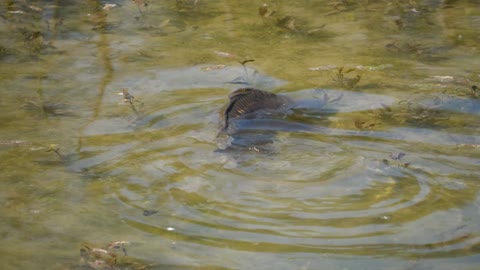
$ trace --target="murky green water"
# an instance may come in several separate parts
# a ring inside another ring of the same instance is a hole
[[[4,269],[478,269],[480,252],[480,91],[471,87],[480,84],[480,1],[268,1],[266,9],[261,1],[166,1],[135,2],[129,1],[3,1],[0,10],[0,203],[0,259]],[[274,142],[259,152],[254,149],[228,150],[228,139],[217,135],[220,128],[219,112],[232,90],[248,85],[289,96],[310,107],[274,121],[261,119],[248,124],[255,134],[275,130]],[[121,248],[106,248],[113,241],[127,241],[125,258]],[[125,88],[135,97],[131,106],[119,93]],[[112,255],[99,256],[104,251],[118,254],[116,263]],[[254,59],[243,66],[238,62]],[[107,10],[105,4],[118,5]]]

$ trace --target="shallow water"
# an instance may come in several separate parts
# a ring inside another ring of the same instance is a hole
[[[480,261],[480,91],[471,88],[479,83],[480,6],[478,1],[318,1],[271,1],[263,18],[259,13],[260,1],[176,1],[154,1],[138,6],[132,1],[27,1],[6,1],[0,8],[0,166],[2,174],[0,185],[0,225],[2,264],[5,269],[111,269],[90,258],[81,260],[80,249],[84,246],[103,248],[113,241],[128,241],[126,259],[118,249],[118,262],[111,266],[121,269],[312,269],[477,269]],[[305,107],[276,120],[260,119],[245,122],[243,128],[253,134],[276,133],[267,149],[228,149],[228,139],[218,134],[221,126],[219,112],[233,89],[250,86],[290,96]],[[131,105],[120,94],[125,87],[134,98]],[[118,5],[104,11],[105,3]]]

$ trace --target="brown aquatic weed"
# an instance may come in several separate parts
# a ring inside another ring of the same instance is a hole
[[[50,149],[45,152],[53,152],[59,157],[61,161],[65,162],[67,160],[65,156],[60,153],[60,148],[56,147],[58,148],[55,148],[51,147]]]
[[[478,87],[479,86],[473,85],[470,87],[470,91],[466,91],[466,95],[471,98],[477,99],[480,98],[480,91]]]
[[[95,247],[89,244],[84,244],[80,250],[80,265],[81,269],[109,270],[116,269],[123,269],[142,270],[154,265],[146,264],[146,263],[127,255],[126,247],[130,243],[126,241],[114,241],[103,247]]]
[[[274,10],[270,10],[267,4],[265,3],[259,7],[259,15],[266,18],[271,16],[277,12]]]
[[[134,96],[130,94],[127,88],[122,88],[122,92],[118,93],[118,94],[123,96],[123,103],[127,103],[131,105],[130,106],[134,114],[134,118],[133,119],[129,121],[129,125],[135,125],[135,123],[143,117],[143,115],[141,111],[137,110],[137,106],[136,108],[135,103],[139,103],[141,109],[143,105],[145,104],[134,97]]]
[[[370,123],[366,121],[360,120],[358,120],[358,119],[354,121],[354,124],[357,129],[363,130],[367,129],[372,128],[378,125],[378,123]]]
[[[361,77],[360,75],[356,75],[353,77],[349,77],[344,75],[356,70],[354,69],[356,68],[350,68],[344,71],[344,67],[338,67],[334,77],[333,80],[338,83],[343,87],[348,88],[355,88],[355,87],[358,83],[360,81]]]
[[[108,269],[134,269],[138,270],[147,268],[149,265],[143,263],[133,258],[128,257],[126,246],[130,243],[126,241],[114,241],[103,247],[96,247],[89,244],[85,244],[81,247],[80,252],[80,263],[82,267],[87,267],[87,269],[95,269],[99,270]]]
[[[71,116],[74,114],[71,110],[68,104],[60,102],[47,101],[41,102],[42,101],[25,100],[25,102],[22,107],[26,110],[28,111],[35,112],[40,112],[41,115],[46,116]]]
[[[246,66],[247,63],[255,61],[254,59],[248,59],[246,60],[240,61],[238,62],[242,65],[245,75],[246,76],[240,76],[226,83],[233,84],[240,84],[249,85],[254,83],[256,77],[258,72],[255,69],[251,77]]]
[[[122,92],[118,94],[121,95],[122,95],[124,99],[124,103],[128,103],[133,104],[134,98],[134,96],[133,96],[129,93],[127,88],[122,88]]]
[[[418,96],[411,99],[398,101],[398,106],[387,106],[382,103],[382,107],[368,114],[372,117],[393,124],[402,124],[406,123],[412,125],[433,126],[437,125],[441,122],[449,119],[448,114],[440,108],[445,101],[440,97],[434,98],[432,104],[423,103]]]

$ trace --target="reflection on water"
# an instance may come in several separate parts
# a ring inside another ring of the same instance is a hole
[[[480,259],[479,132],[479,73],[477,69],[480,8],[472,1],[289,1],[229,3],[225,1],[164,1],[160,2],[124,1],[72,3],[7,1],[0,8],[1,121],[0,150],[2,218],[0,224],[2,263],[7,269],[184,269],[476,269]],[[247,147],[230,148],[233,139],[221,133],[221,110],[232,90],[248,86],[286,95],[295,100],[295,106],[285,114],[237,121],[238,139]],[[250,147],[266,141],[266,148]]]

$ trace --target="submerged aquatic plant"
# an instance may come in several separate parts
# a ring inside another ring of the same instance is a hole
[[[382,108],[376,110],[370,113],[369,115],[384,122],[390,122],[394,124],[399,124],[408,123],[413,125],[432,126],[438,125],[441,122],[449,119],[448,114],[440,108],[445,101],[440,97],[436,97],[433,103],[429,104],[423,104],[419,97],[415,97],[407,100],[402,100],[398,102],[398,106],[393,107],[382,104]]]
[[[33,112],[39,112],[44,116],[72,116],[73,114],[68,104],[60,102],[44,101],[40,101],[26,100],[23,106],[22,106],[25,110]]]
[[[135,98],[134,96],[130,94],[127,88],[122,88],[122,92],[118,93],[120,95],[123,97],[123,103],[127,103],[131,105],[130,106],[134,114],[134,119],[130,121],[130,125],[135,125],[136,122],[142,118],[142,113],[140,112],[139,111],[135,105],[135,102],[138,102],[142,107],[144,104],[144,103],[136,99]]]
[[[255,61],[254,59],[246,59],[238,62],[242,65],[244,71],[244,75],[237,77],[226,83],[232,84],[251,85],[255,85],[255,80],[258,73],[257,69],[256,71],[255,69],[252,74],[249,74],[248,70],[246,66],[247,63]]]
[[[123,88],[121,93],[118,94],[121,95],[122,95],[124,99],[124,103],[125,103],[129,102],[127,103],[133,104],[134,98],[134,96],[133,96],[129,93],[127,88]]]
[[[258,12],[259,10],[259,15],[263,17],[267,18],[275,14],[276,12],[275,10],[271,10],[266,3],[265,3],[260,6]]]
[[[128,258],[126,247],[130,242],[124,241],[114,241],[103,247],[95,247],[89,244],[84,244],[80,251],[80,266],[83,268],[100,270],[107,269],[136,269],[134,270],[146,269],[149,265],[136,261],[132,258]],[[119,256],[119,251],[124,256]]]
[[[7,10],[8,16],[1,15],[2,20],[5,30],[12,33],[12,36],[17,36],[16,41],[19,43],[10,45],[11,47],[6,47],[9,54],[22,54],[24,49],[29,56],[35,56],[37,54],[49,49],[56,49],[53,43],[63,24],[63,18],[59,17],[59,13],[54,12],[54,17],[46,17],[41,14],[48,10],[56,7],[52,5],[45,3],[44,4],[38,3],[34,5],[29,3],[31,1],[8,1],[8,6]],[[19,42],[24,42],[22,47]]]
[[[463,92],[462,95],[464,95],[470,98],[477,99],[479,99],[480,97],[480,90],[477,85],[472,85],[469,90]]]
[[[50,147],[50,149],[45,152],[53,152],[59,157],[61,161],[65,162],[68,159],[65,156],[60,153],[60,148],[58,147]],[[56,145],[51,145],[54,146]]]
[[[124,269],[135,270],[142,270],[150,268],[153,264],[148,264],[143,261],[130,256],[127,253],[126,246],[130,244],[128,241],[114,241],[103,247],[95,247],[95,245],[88,244],[84,244],[80,250],[80,262],[79,269],[109,270],[115,269],[116,270]]]
[[[357,119],[357,120],[354,121],[354,124],[357,129],[363,130],[367,129],[372,128],[378,125],[378,123],[371,123],[367,121]]]
[[[343,97],[343,93],[341,93],[337,96],[336,97],[332,97],[322,89],[315,89],[314,93],[313,94],[314,98],[315,98],[320,101],[321,106],[324,106],[330,104],[338,103]]]
[[[387,51],[400,55],[408,55],[416,57],[420,57],[423,59],[435,60],[448,59],[448,52],[450,49],[450,47],[445,45],[425,44],[420,43],[415,41],[393,41],[386,44],[385,47]]]
[[[306,34],[308,35],[316,33],[323,28],[325,24],[318,26],[308,26],[307,23],[298,23],[299,20],[295,17],[287,14],[282,14],[271,8],[265,3],[258,8],[258,13],[262,18],[263,22],[267,25],[271,25],[276,27],[280,29],[286,30],[293,33]]]
[[[402,116],[405,117],[405,121],[416,124],[423,124],[436,125],[439,121],[448,120],[449,118],[444,111],[440,110],[439,108],[442,102],[441,100],[437,99],[432,105],[428,105],[422,104],[417,101],[413,100],[409,100],[401,101],[400,103],[402,106],[403,112]]]
[[[355,70],[355,68],[350,68],[344,71],[344,67],[338,67],[333,80],[336,82],[342,87],[352,89],[350,88],[355,88],[355,87],[358,83],[360,81],[361,77],[360,75],[356,75],[353,77],[349,77],[345,75]]]

